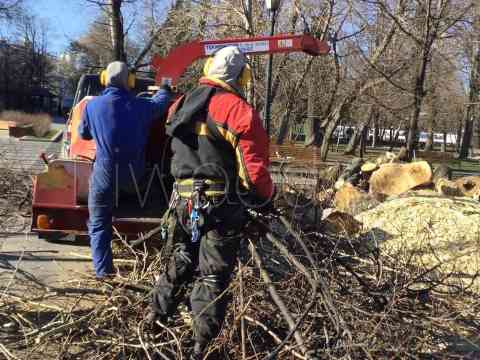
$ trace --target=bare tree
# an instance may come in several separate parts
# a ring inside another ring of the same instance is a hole
[[[414,151],[417,145],[417,133],[420,114],[425,95],[425,85],[427,70],[431,60],[432,50],[436,42],[443,37],[447,35],[447,33],[456,23],[462,19],[466,12],[470,9],[470,5],[459,7],[459,4],[450,0],[439,0],[435,2],[432,0],[424,0],[415,2],[414,7],[414,15],[410,22],[405,17],[399,16],[395,16],[389,11],[385,3],[379,3],[384,8],[386,13],[398,24],[400,30],[412,40],[415,44],[415,63],[413,93],[414,103],[410,116],[408,129],[407,146],[409,157],[412,157]]]
[[[322,126],[325,130],[321,148],[321,156],[322,160],[326,160],[329,148],[330,139],[341,119],[345,118],[350,111],[355,101],[365,95],[370,89],[379,85],[395,74],[400,68],[404,68],[404,64],[399,68],[395,69],[391,69],[390,74],[379,72],[383,76],[372,78],[367,75],[371,74],[370,69],[379,70],[378,65],[383,56],[390,45],[397,31],[397,24],[393,21],[389,29],[385,34],[383,38],[371,53],[370,57],[366,55],[359,49],[361,54],[367,65],[366,70],[355,79],[351,85],[349,90],[326,117],[323,121]],[[397,7],[397,13],[403,12],[403,4],[400,0]],[[338,57],[338,55],[335,51],[335,56]]]
[[[460,151],[460,158],[467,158],[471,146],[477,149],[480,147],[480,137],[478,133],[479,124],[479,111],[478,111],[480,104],[480,6],[477,0],[474,4],[474,13],[471,32],[472,30],[472,41],[467,43],[470,48],[467,50],[467,54],[470,54],[471,62],[470,67],[468,100],[466,106],[466,110],[464,113],[464,120],[465,126]],[[473,135],[474,129],[476,130],[474,138]]]
[[[36,110],[33,101],[33,94],[52,89],[51,73],[53,68],[53,61],[47,50],[47,39],[48,30],[45,24],[39,21],[33,16],[24,14],[15,20],[16,33],[9,42],[5,41],[0,41],[0,102],[4,108],[11,109],[20,109],[30,111]]]
[[[434,84],[434,73],[433,68],[429,72],[427,77],[429,78],[430,90],[427,96],[427,102],[426,100],[428,110],[427,113],[427,137],[425,145],[425,151],[432,151],[434,147],[434,131],[437,114],[436,87]]]
[[[22,10],[23,0],[0,0],[0,20],[4,19],[8,20],[12,20],[16,18],[21,14]]]
[[[110,6],[109,8],[110,16],[111,36],[112,40],[113,56],[113,60],[126,61],[126,57],[124,39],[124,30],[123,19],[121,9],[122,4],[122,0],[111,0]]]
[[[124,24],[122,13],[122,4],[132,1],[122,0],[112,0],[108,1],[94,0],[86,0],[87,2],[95,4],[99,6],[108,22],[109,26],[112,52],[111,56],[111,60],[126,61],[125,43]]]

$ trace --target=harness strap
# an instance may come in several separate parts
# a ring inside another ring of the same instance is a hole
[[[224,181],[219,181],[208,179],[203,180],[193,179],[185,179],[181,180],[177,180],[174,186],[180,197],[185,198],[191,198],[197,189],[198,184],[201,183],[202,189],[202,195],[205,195],[207,197],[213,197],[224,196],[226,192],[225,185]]]
[[[181,138],[195,133],[195,123],[198,115],[207,111],[210,100],[218,90],[216,88],[208,86],[200,86],[186,95],[176,109],[175,113],[168,119],[166,126],[166,134],[172,137]]]

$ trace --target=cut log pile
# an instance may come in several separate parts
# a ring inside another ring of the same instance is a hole
[[[425,161],[404,162],[401,150],[399,154],[387,153],[377,159],[364,162],[356,158],[345,169],[335,185],[336,190],[332,210],[336,217],[326,216],[323,220],[329,222],[327,229],[339,230],[343,227],[346,234],[351,235],[357,228],[357,235],[364,238],[367,246],[372,245],[371,241],[388,255],[407,257],[418,265],[435,267],[437,274],[457,274],[449,279],[480,292],[480,283],[477,279],[480,268],[480,226],[480,176],[470,176],[451,181],[451,171],[446,165],[439,165],[433,172],[430,164]]]
[[[480,200],[480,176],[472,176],[460,178],[454,181],[451,180],[451,171],[446,165],[440,165],[433,171],[431,165],[426,161],[403,162],[403,147],[398,154],[388,152],[374,160],[364,161],[356,157],[341,173],[335,183],[336,194],[335,199],[335,206],[338,210],[349,213],[354,215],[362,211],[377,205],[382,201],[392,196],[399,196],[413,190],[424,189],[431,189],[444,196],[462,196]],[[323,171],[327,173],[331,170],[327,169]],[[318,197],[323,196],[319,193]]]

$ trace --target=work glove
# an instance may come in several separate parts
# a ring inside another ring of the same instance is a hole
[[[275,207],[274,206],[273,198],[269,200],[264,204],[258,208],[258,211],[262,213],[267,214],[275,213],[276,211]]]
[[[165,83],[161,85],[160,88],[162,90],[164,90],[171,93],[172,92],[172,88],[171,87],[168,83]]]
[[[276,211],[274,207],[274,200],[276,197],[276,188],[271,197],[267,199],[263,198],[251,193],[246,196],[243,200],[244,204],[246,207],[261,213],[273,213]]]

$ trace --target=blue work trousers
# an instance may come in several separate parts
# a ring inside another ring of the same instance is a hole
[[[118,206],[118,201],[122,194],[136,194],[137,191],[142,191],[144,184],[144,178],[140,175],[135,175],[134,167],[119,168],[109,162],[95,162],[92,173],[90,177],[88,202],[89,218],[87,225],[90,239],[90,244],[95,272],[96,276],[100,278],[114,273],[113,264],[113,259],[111,246],[112,234],[112,218],[115,206]]]
[[[95,163],[90,179],[88,202],[89,217],[88,226],[92,256],[95,272],[97,277],[103,277],[113,273],[113,259],[111,246],[112,232],[112,216],[114,203],[115,175],[114,169],[110,166],[105,166]]]
[[[118,201],[122,198],[122,194],[127,195],[137,194],[138,191],[143,191],[145,181],[143,174],[139,174],[138,167],[132,166],[128,166],[120,167],[108,161],[98,161],[94,163],[92,174],[90,175],[88,204],[89,216],[88,227],[93,263],[97,277],[102,277],[114,273],[112,251],[111,247],[112,233],[112,217],[115,207],[118,207]]]

